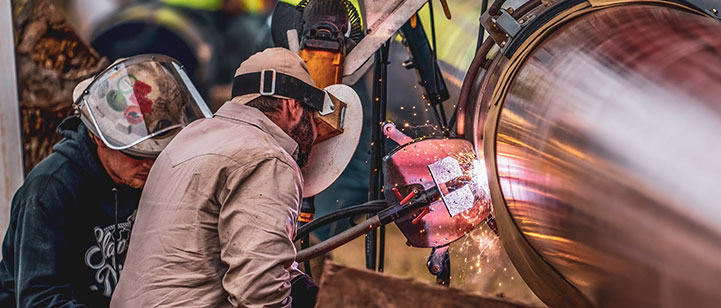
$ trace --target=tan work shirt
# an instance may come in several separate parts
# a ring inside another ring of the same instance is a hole
[[[160,155],[151,170],[141,198],[136,221],[131,233],[131,242],[119,284],[112,298],[111,307],[287,307],[290,302],[290,280],[300,274],[295,263],[296,252],[293,243],[302,192],[302,176],[293,156],[297,151],[297,144],[258,109],[229,102],[217,111],[214,118],[196,121],[181,131]]]

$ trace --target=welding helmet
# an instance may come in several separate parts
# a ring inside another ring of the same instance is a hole
[[[357,146],[362,126],[362,109],[360,100],[356,92],[350,87],[340,84],[331,85],[321,90],[315,87],[315,83],[309,73],[308,68],[302,58],[287,49],[281,48],[269,48],[252,56],[242,63],[236,72],[231,94],[236,103],[245,104],[261,96],[298,100],[304,107],[312,110],[313,117],[318,129],[318,135],[309,156],[307,165],[302,168],[304,180],[303,197],[314,196],[332,184],[347,166]]]
[[[73,95],[73,106],[77,115],[89,130],[111,149],[118,150],[130,155],[151,158],[157,156],[180,130],[194,120],[213,116],[211,112],[189,79],[181,65],[175,60],[167,56],[147,54],[118,60],[93,78],[85,80],[76,86]]]

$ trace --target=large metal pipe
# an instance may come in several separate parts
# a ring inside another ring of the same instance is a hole
[[[474,121],[485,123],[484,136],[474,136],[487,161],[494,205],[503,243],[522,276],[543,301],[551,306],[650,307],[709,307],[721,304],[721,215],[719,188],[721,184],[721,40],[721,23],[681,4],[665,1],[575,1],[576,6],[557,11],[526,37],[507,61],[495,61],[502,69],[491,67],[500,81],[483,95],[490,96],[490,112],[479,112]]]

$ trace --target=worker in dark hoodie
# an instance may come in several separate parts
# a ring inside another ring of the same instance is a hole
[[[2,245],[2,260],[0,264],[0,307],[108,307],[111,296],[121,274],[131,229],[143,186],[155,158],[182,128],[196,119],[211,116],[210,111],[199,96],[179,63],[171,58],[160,55],[141,55],[118,61],[92,79],[81,82],[75,89],[73,106],[77,115],[62,122],[57,131],[65,138],[53,147],[55,152],[34,167],[12,199],[10,223]]]

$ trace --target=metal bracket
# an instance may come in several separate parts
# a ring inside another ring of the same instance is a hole
[[[709,16],[717,20],[721,20],[721,14],[718,9],[713,8],[711,9],[706,9],[705,12],[709,14]]]
[[[684,0],[680,2],[685,2],[691,6],[702,11],[711,17],[717,20],[721,20],[721,6],[717,0]]]
[[[490,38],[494,40],[500,47],[506,46],[510,40],[520,32],[523,26],[523,25],[514,18],[511,15],[506,9],[501,9],[499,16],[491,16],[487,10],[481,17],[481,24],[486,31],[490,34]]]
[[[397,32],[406,22],[412,16],[428,1],[426,0],[360,0],[359,4],[367,33],[366,35],[346,57],[344,63],[343,74],[344,78],[348,78],[357,72],[371,67],[365,65],[372,55],[377,50],[389,39],[394,36]],[[348,81],[358,81],[355,77]]]
[[[448,287],[450,284],[450,279],[451,269],[450,264],[449,245],[438,247],[434,247],[432,250],[427,262],[427,266],[430,273],[436,276],[436,282],[441,285]]]
[[[495,21],[498,26],[511,38],[516,36],[521,29],[521,25],[509,14],[507,10],[501,10],[501,15],[497,17]]]
[[[275,94],[276,84],[276,70],[274,69],[263,69],[261,72],[260,80],[259,93],[264,96],[271,96]],[[270,72],[272,73],[271,78],[270,90],[268,91],[265,90],[265,82],[266,72]]]

